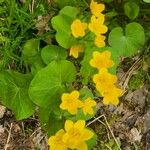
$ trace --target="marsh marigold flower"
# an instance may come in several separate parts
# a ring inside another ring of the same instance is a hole
[[[50,146],[50,150],[67,150],[67,148],[65,144],[62,140],[63,137],[65,133],[66,132],[62,129],[58,131],[55,135],[56,136],[51,136],[48,141],[48,145]]]
[[[66,143],[67,147],[71,149],[84,150],[88,150],[88,148],[86,142],[88,140],[92,138],[94,134],[93,133],[92,131],[88,130],[85,126],[85,121],[83,120],[78,120],[77,122],[73,123],[72,121],[68,120],[65,123],[65,128],[66,132],[63,137],[63,142]]]
[[[102,12],[103,10],[104,12],[105,6],[104,4],[99,4],[96,2],[93,1],[95,0],[91,0],[90,8],[91,12],[94,16],[99,17]]]
[[[72,34],[75,38],[82,37],[85,35],[85,31],[87,28],[87,23],[83,23],[78,19],[76,19],[76,21],[75,19],[71,25],[71,28]]]
[[[88,28],[89,26],[90,31],[94,33],[96,35],[100,35],[106,33],[108,29],[106,25],[104,25],[104,15],[102,14],[101,13],[100,17],[97,18],[94,16],[91,17],[91,23],[90,21]]]
[[[93,77],[93,81],[96,85],[96,89],[102,94],[103,97],[104,93],[105,92],[109,91],[113,86],[114,88],[114,84],[115,84],[117,80],[117,76],[115,75],[110,74],[106,68],[102,68],[104,69],[100,69],[99,73],[94,75]]]
[[[101,53],[97,51],[94,51],[93,53],[93,57],[90,61],[90,65],[93,67],[97,68],[99,70],[103,68],[109,68],[113,66],[114,64],[114,62],[110,59],[111,55],[111,52],[107,51],[105,51]]]
[[[115,87],[111,88],[106,92],[105,91],[103,95],[104,99],[103,97],[103,103],[106,105],[110,104],[117,105],[119,104],[119,98],[122,94],[122,90],[114,86]]]
[[[70,93],[64,93],[61,98],[62,102],[60,105],[60,108],[64,110],[68,110],[69,113],[73,115],[77,114],[78,107],[79,108],[83,107],[82,106],[82,103],[79,99],[79,92],[78,91],[74,91]]]
[[[102,35],[97,35],[94,42],[97,47],[102,48],[100,47],[105,47],[106,43],[105,45],[105,41],[106,37]]]
[[[84,104],[82,106],[83,112],[86,116],[88,113],[89,115],[93,115],[94,113],[93,107],[97,106],[96,105],[96,102],[90,98],[85,99],[82,103]]]
[[[70,48],[70,52],[69,55],[75,57],[73,58],[78,58],[79,54],[79,53],[84,51],[84,47],[81,45],[75,45]]]

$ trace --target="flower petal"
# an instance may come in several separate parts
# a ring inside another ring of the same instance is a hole
[[[93,132],[86,128],[85,128],[82,135],[82,139],[87,140],[88,140],[93,137],[94,133]]]
[[[61,98],[62,101],[68,99],[69,94],[68,93],[64,93]]]
[[[73,129],[74,124],[71,120],[66,120],[65,125],[65,129],[67,133],[72,127]]]
[[[85,121],[83,120],[79,120],[74,124],[74,128],[79,129],[77,130],[82,131],[84,129],[85,125]]]
[[[73,99],[78,99],[79,97],[79,92],[77,90],[73,90],[75,91],[71,92],[71,97],[75,98]]]
[[[79,144],[77,148],[77,150],[88,150],[87,144],[84,142],[83,142]]]

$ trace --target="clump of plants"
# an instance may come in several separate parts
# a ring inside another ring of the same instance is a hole
[[[102,97],[102,101],[104,105],[112,105],[116,106],[120,103],[119,99],[123,94],[124,90],[117,85],[117,81],[116,70],[119,64],[121,57],[130,57],[140,52],[145,43],[145,36],[144,29],[139,21],[141,16],[140,11],[146,10],[147,4],[149,0],[136,0],[131,1],[127,0],[121,1],[117,0],[107,0],[99,1],[93,0],[89,1],[83,0],[64,0],[66,1],[56,0],[49,4],[49,8],[46,4],[40,2],[35,6],[38,10],[28,11],[29,1],[22,3],[22,10],[14,0],[5,4],[4,0],[0,2],[5,7],[12,5],[9,16],[2,11],[3,17],[8,17],[6,22],[2,23],[9,28],[1,27],[2,32],[0,35],[1,46],[0,57],[0,100],[2,104],[12,110],[17,120],[25,119],[36,113],[38,116],[42,127],[47,132],[49,137],[48,144],[51,150],[64,150],[71,149],[84,150],[91,149],[96,143],[96,135],[92,129],[86,127],[86,122],[94,117],[96,113],[96,103],[95,96]],[[38,15],[43,15],[53,13],[49,20],[48,25],[50,29],[39,34],[30,36],[28,32],[32,33],[35,26],[35,20]],[[88,87],[88,83],[93,83],[95,93]],[[73,83],[77,82],[78,79],[82,86],[76,88]],[[17,21],[18,27],[12,24],[14,17]],[[51,38],[50,42],[46,41]],[[20,20],[23,16],[24,20]]]

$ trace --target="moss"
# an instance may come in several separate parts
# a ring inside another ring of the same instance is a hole
[[[142,70],[144,69],[141,69],[134,75],[133,75],[129,81],[128,85],[129,87],[129,89],[134,90],[135,90],[143,86],[144,82],[146,78],[146,72]]]

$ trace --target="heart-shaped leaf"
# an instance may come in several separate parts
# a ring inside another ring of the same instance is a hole
[[[30,82],[32,78],[33,77],[29,74],[26,74],[26,75],[16,72],[10,72],[6,71],[0,73],[0,96],[2,100],[2,103],[14,112],[16,118],[19,120],[27,118],[33,114],[34,113],[34,109],[35,107],[28,95],[28,89]]]
[[[27,63],[32,64],[37,58],[39,54],[39,46],[40,42],[39,44],[40,41],[37,39],[31,39],[29,40],[25,43],[23,48],[22,55],[23,58]]]
[[[139,14],[139,10],[140,10],[138,5],[134,2],[130,1],[130,2],[125,3],[124,8],[125,13],[131,20],[135,19],[138,15]]]
[[[67,51],[63,48],[59,46],[53,45],[49,45],[47,46],[46,46],[42,49],[41,54],[41,56],[45,64],[49,64],[51,61],[56,60],[66,59],[67,55]]]
[[[65,90],[66,89],[66,85],[70,83],[74,80],[75,80],[76,72],[76,70],[73,64],[70,62],[66,60],[63,60],[59,61],[53,61],[46,67],[40,70],[35,76],[30,85],[29,92],[29,94],[33,102],[38,105],[42,107],[44,107],[56,100]]]
[[[112,30],[109,35],[108,41],[109,43],[112,47],[112,49],[118,53],[118,55],[125,56],[130,56],[136,53],[144,44],[145,40],[145,36],[143,27],[139,24],[134,22],[135,23],[130,23],[126,26],[125,31],[125,33],[121,27],[117,27]]]
[[[56,31],[56,39],[57,41],[60,45],[61,46],[65,48],[70,48],[75,42],[76,44],[76,40],[71,34],[71,25],[73,21],[76,17],[76,16],[78,13],[78,9],[74,7],[68,6],[64,7],[59,13],[60,14],[52,18],[52,22],[51,22],[53,27]]]

